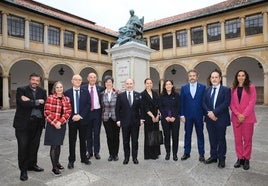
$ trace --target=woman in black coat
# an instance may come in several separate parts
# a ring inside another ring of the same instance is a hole
[[[159,117],[158,102],[159,98],[158,94],[154,91],[152,90],[153,84],[152,80],[150,78],[146,78],[144,82],[145,86],[145,90],[141,93],[142,97],[143,113],[145,121],[144,124],[144,133],[145,137],[144,146],[144,159],[157,159],[160,154],[160,144],[151,146],[149,146],[148,141],[148,134],[153,131],[159,131]]]

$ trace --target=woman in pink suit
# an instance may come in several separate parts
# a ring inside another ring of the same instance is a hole
[[[248,73],[244,70],[239,70],[236,74],[234,79],[230,107],[232,112],[231,119],[233,126],[234,135],[235,139],[235,148],[238,160],[234,165],[235,169],[243,165],[243,170],[248,170],[250,166],[249,161],[251,157],[252,145],[252,140],[254,128],[254,123],[256,123],[256,117],[254,108],[256,103],[256,90],[254,85],[250,81]]]

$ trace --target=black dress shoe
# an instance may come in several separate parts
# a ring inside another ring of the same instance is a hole
[[[60,171],[64,171],[65,168],[59,163],[57,163],[57,167]]]
[[[170,158],[170,153],[167,153],[165,157],[165,160],[169,160]]]
[[[128,164],[129,160],[130,159],[124,159],[123,163],[124,165]]]
[[[33,166],[28,168],[29,171],[41,172],[45,170],[37,165],[35,165]]]
[[[210,157],[206,160],[205,161],[206,164],[217,163],[217,159],[212,159],[214,158]]]
[[[87,159],[83,160],[81,160],[81,163],[83,163],[87,165],[90,165],[91,163],[92,162]]]
[[[27,171],[21,171],[20,178],[21,181],[25,181],[29,179],[28,178]]]
[[[218,167],[220,168],[224,168],[225,166],[225,160],[219,160]]]
[[[199,158],[200,163],[201,162],[205,162],[205,158],[204,155],[200,155]]]
[[[114,161],[118,161],[119,159],[118,155],[115,155],[113,158]]]
[[[184,160],[188,160],[186,159],[190,158],[190,154],[184,154],[181,158],[182,162]]]
[[[245,159],[243,167],[244,170],[248,170],[250,167],[250,165],[249,160]]]
[[[139,161],[137,159],[133,159],[133,163],[135,164],[139,164]]]
[[[173,160],[175,161],[179,160],[178,159],[177,155],[173,155]]]
[[[114,157],[110,155],[108,159],[108,161],[112,161],[114,158]]]
[[[239,168],[242,164],[243,163],[244,165],[243,159],[237,159],[236,163],[234,164],[234,168]]]
[[[95,158],[98,160],[101,159],[100,155],[99,154],[95,154]]]
[[[87,159],[91,159],[89,158],[93,157],[93,153],[89,153],[86,155]]]
[[[73,169],[74,167],[74,163],[73,162],[69,162],[68,165],[68,169]]]

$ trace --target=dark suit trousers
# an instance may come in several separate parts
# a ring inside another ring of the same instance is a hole
[[[226,126],[221,126],[217,123],[213,122],[207,122],[206,125],[209,137],[210,147],[210,154],[213,159],[225,160],[226,150],[226,137],[225,139],[226,132]]]
[[[87,144],[87,150],[89,154],[94,152],[95,154],[99,154],[100,148],[100,140],[101,122],[101,109],[96,109],[90,112],[89,121],[88,129]],[[93,148],[94,146],[94,150]]]
[[[115,121],[113,121],[110,117],[109,120],[104,122],[103,123],[105,128],[107,140],[108,150],[109,148],[109,153],[111,156],[115,156],[118,155],[119,147],[119,137],[120,129],[117,125]]]
[[[192,136],[193,126],[195,126],[196,133],[197,137],[198,151],[200,155],[204,155],[204,140],[203,127],[203,123],[202,119],[200,120],[199,120],[195,118],[187,118],[186,116],[185,128],[184,145],[184,149],[185,149],[184,153],[186,154],[190,154],[191,150],[191,140]]]
[[[29,120],[28,127],[25,129],[21,130],[17,129],[15,130],[15,134],[17,139],[18,147],[18,159],[19,167],[21,171],[26,171],[28,168],[33,166],[37,164],[37,156],[40,143],[40,138],[42,133],[43,127],[41,124],[43,122],[39,119],[35,119],[30,121]]]
[[[82,125],[80,121],[75,122],[71,121],[69,121],[69,159],[68,157],[69,162],[75,162],[76,158],[75,152],[76,150],[77,132],[79,132],[80,153],[81,162],[82,161],[86,160],[86,143],[87,129],[87,125]]]
[[[166,153],[170,153],[171,149],[171,144],[170,139],[172,135],[172,147],[173,155],[177,155],[178,149],[179,132],[180,124],[177,119],[172,123],[173,122],[168,122],[164,119],[162,119],[161,122],[164,133],[164,143],[166,151]]]
[[[125,159],[129,159],[130,155],[130,139],[131,137],[132,154],[132,158],[135,159],[137,158],[138,154],[138,143],[139,131],[140,125],[136,123],[133,124],[129,126],[122,126],[123,144],[124,151],[124,155]]]

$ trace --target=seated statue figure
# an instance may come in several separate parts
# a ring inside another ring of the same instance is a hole
[[[119,28],[119,38],[116,43],[117,43],[120,45],[125,43],[131,40],[132,39],[142,39],[143,37],[143,32],[144,18],[143,16],[140,20],[138,17],[139,16],[134,15],[134,10],[130,10],[130,14],[131,16],[128,21],[124,27]]]

